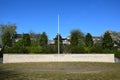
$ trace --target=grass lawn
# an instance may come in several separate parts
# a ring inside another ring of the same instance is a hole
[[[120,63],[91,63],[83,62],[85,63],[78,62],[72,63],[74,62],[69,63],[71,62],[63,62],[65,63],[60,62],[58,63],[22,63],[6,64],[0,64],[0,80],[120,80]]]

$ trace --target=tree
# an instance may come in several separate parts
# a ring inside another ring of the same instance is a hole
[[[108,31],[104,33],[106,34],[103,35],[102,43],[102,47],[105,49],[112,49],[114,44],[111,36],[109,32]]]
[[[114,47],[118,47],[119,49],[120,45],[120,32],[113,31],[109,31],[113,41],[114,41],[115,44]]]
[[[14,42],[14,38],[13,38],[14,34],[16,34],[16,28],[18,27],[15,24],[0,24],[0,44],[3,44],[3,50],[6,45],[7,44],[7,47],[9,42],[9,46]],[[8,38],[9,38],[9,39],[6,39],[6,36],[9,36]],[[10,41],[5,41],[10,39]],[[6,40],[5,39],[6,39]],[[12,40],[12,41],[11,41]],[[6,43],[7,42],[7,43]],[[11,43],[10,43],[11,42]]]
[[[57,50],[58,46],[58,38],[59,36],[59,41],[60,49],[60,53],[64,52],[63,51],[63,45],[62,36],[59,34],[58,33],[54,39],[55,41],[55,46]]]
[[[9,32],[5,32],[2,36],[2,40],[4,48],[5,47],[11,47],[12,45],[12,39]]]
[[[84,35],[81,31],[77,30],[72,30],[71,32],[70,43],[72,46],[76,46],[80,44],[83,44],[84,42],[83,43]]]
[[[92,47],[93,45],[93,41],[92,37],[90,33],[86,33],[88,34],[85,36],[85,43],[86,47]]]
[[[18,46],[19,47],[23,46],[24,42],[23,44],[23,39],[18,40],[17,42],[15,42],[14,46]]]
[[[58,45],[58,38],[59,36],[59,44],[62,45],[63,44],[62,40],[62,36],[60,34],[58,35],[58,33],[54,39],[55,41],[55,45]]]
[[[8,32],[9,32],[11,36],[16,33],[16,28],[18,27],[14,24],[7,24],[3,25],[5,24],[0,24],[0,33],[2,34]]]
[[[23,42],[23,46],[30,46],[31,44],[30,35],[28,34],[23,34],[22,40]]]
[[[48,38],[45,32],[43,32],[40,37],[40,38],[39,42],[40,40],[40,46],[46,46],[48,43]]]
[[[39,46],[40,42],[40,38],[41,34],[37,34],[32,31],[30,31],[29,36],[30,34],[31,41],[31,45],[34,46]]]

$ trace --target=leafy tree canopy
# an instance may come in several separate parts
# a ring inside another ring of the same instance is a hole
[[[2,36],[2,40],[4,48],[5,47],[11,47],[12,45],[12,40],[9,32],[5,32]]]
[[[15,33],[16,35],[16,30],[17,26],[14,24],[0,24],[0,44],[2,44],[4,49],[5,45],[6,46],[10,47],[10,45],[11,47],[14,40],[13,37]]]
[[[17,26],[14,24],[0,24],[0,33],[3,34],[7,32],[11,33],[10,34],[10,36],[13,36],[13,34],[16,34],[16,30]]]
[[[71,32],[70,43],[72,46],[76,46],[80,44],[81,43],[83,43],[84,35],[80,30],[72,30]]]

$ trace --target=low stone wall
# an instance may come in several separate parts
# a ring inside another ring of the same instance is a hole
[[[14,63],[29,62],[110,62],[114,63],[115,62],[114,55],[115,54],[4,54],[3,57],[3,63]]]

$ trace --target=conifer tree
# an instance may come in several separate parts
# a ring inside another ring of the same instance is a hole
[[[86,33],[88,34],[85,36],[85,43],[86,47],[92,47],[94,42],[93,41],[92,37],[90,33]]]
[[[46,46],[48,43],[48,38],[45,32],[43,32],[40,37],[40,46]]]
[[[104,33],[106,34],[103,35],[102,43],[102,47],[105,49],[112,49],[113,47],[113,41],[109,32],[108,31]]]

